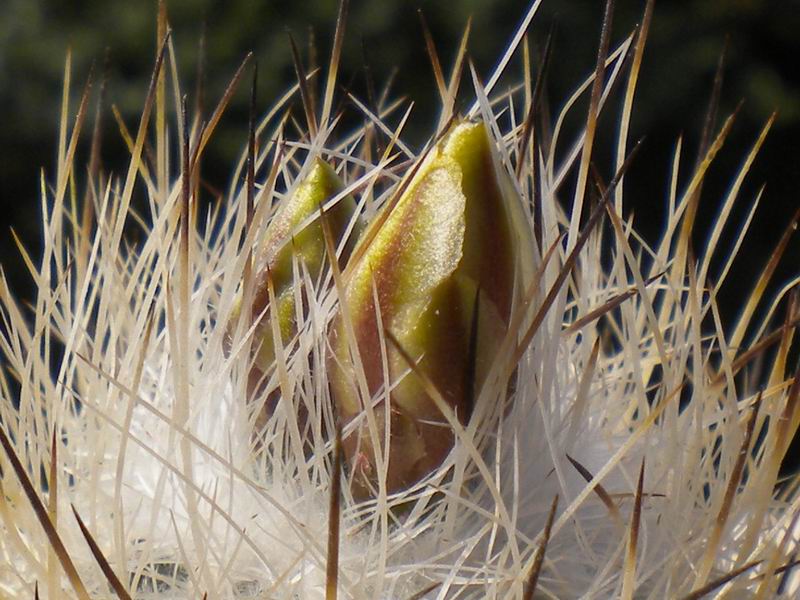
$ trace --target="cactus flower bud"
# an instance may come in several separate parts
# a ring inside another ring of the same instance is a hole
[[[282,341],[290,339],[296,332],[295,282],[293,260],[303,263],[313,281],[318,278],[326,262],[322,224],[318,218],[296,233],[292,233],[309,217],[320,214],[320,207],[344,188],[343,183],[329,164],[318,158],[314,162],[309,173],[277,213],[267,229],[264,245],[266,260],[257,277],[250,313],[252,319],[257,320],[253,343],[255,353],[248,377],[248,399],[252,401],[262,384],[264,376],[274,366],[276,341],[273,335],[269,314],[264,312],[269,303],[269,281],[271,280],[275,296],[277,317]],[[357,202],[349,195],[342,199],[330,210],[324,213],[336,242],[340,241],[355,214]],[[277,393],[268,399],[256,422],[257,429],[261,427],[273,412],[278,398]],[[355,242],[348,242],[339,258],[344,264]],[[231,327],[235,326],[242,308],[238,303],[233,312]],[[349,240],[356,240],[361,226],[358,221]]]
[[[332,352],[330,362],[332,393],[338,415],[345,425],[357,420],[343,440],[357,495],[366,496],[378,488],[377,448],[388,463],[386,486],[389,493],[405,489],[440,466],[454,444],[454,433],[423,387],[420,372],[435,385],[462,424],[470,419],[474,394],[479,391],[506,332],[517,292],[524,287],[521,254],[531,248],[520,201],[496,156],[485,124],[465,122],[455,125],[433,149],[373,237],[352,269],[341,302],[346,303],[370,397],[362,398],[357,385],[357,374],[342,315],[335,319],[330,336]],[[411,373],[399,349],[387,344],[388,382],[385,377],[381,331],[388,330],[417,365]],[[372,401],[378,431],[370,433],[364,406]],[[387,389],[391,389],[388,421],[385,403],[376,400]],[[390,429],[388,451],[384,446],[386,422]]]

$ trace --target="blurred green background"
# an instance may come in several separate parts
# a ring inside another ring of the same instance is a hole
[[[757,277],[788,218],[797,206],[800,175],[800,4],[799,0],[659,0],[657,4],[639,85],[631,137],[648,136],[626,184],[627,210],[635,211],[637,224],[651,241],[661,229],[672,152],[679,134],[685,134],[682,188],[693,163],[716,64],[727,35],[730,41],[720,115],[724,117],[745,100],[738,121],[705,186],[697,236],[703,236],[739,163],[772,110],[779,110],[779,118],[745,186],[733,223],[739,223],[760,184],[767,183],[766,193],[735,273],[721,296],[723,314],[732,319]],[[73,53],[73,108],[93,62],[101,73],[107,47],[109,59],[107,104],[116,103],[130,128],[136,128],[154,58],[156,0],[61,1],[57,0],[2,0],[0,9],[0,261],[13,288],[21,298],[32,299],[33,289],[8,231],[12,226],[35,257],[40,245],[39,169],[53,182],[64,57],[69,46]],[[468,16],[474,18],[469,53],[480,74],[487,78],[528,6],[519,0],[351,1],[340,83],[365,96],[365,63],[380,89],[397,67],[393,90],[417,105],[407,131],[411,145],[420,146],[438,119],[438,101],[416,9],[423,9],[448,73]],[[262,112],[294,78],[286,30],[291,30],[305,53],[309,29],[315,32],[321,63],[329,57],[337,5],[334,0],[283,2],[172,0],[167,5],[185,91],[194,90],[200,32],[207,27],[206,104],[213,107],[245,53],[253,49],[260,68],[258,96]],[[603,8],[600,1],[545,0],[530,30],[532,40],[540,46],[554,22],[556,30],[547,96],[554,112],[577,82],[593,70]],[[204,160],[204,175],[215,187],[227,186],[233,162],[246,140],[247,86],[241,86]],[[613,40],[617,44],[639,23],[645,0],[618,0],[614,15]],[[608,178],[615,121],[621,98],[619,89],[603,119],[596,157]],[[104,169],[120,173],[125,163],[125,153],[108,108],[104,118],[105,136]],[[800,270],[800,244],[795,239],[777,274],[774,289]],[[76,164],[86,164],[91,120],[86,127]]]

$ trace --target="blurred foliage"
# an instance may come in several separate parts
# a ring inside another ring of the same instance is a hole
[[[631,207],[646,235],[653,236],[660,226],[671,155],[679,135],[686,132],[684,176],[693,162],[716,63],[728,35],[730,39],[721,115],[729,114],[743,98],[745,102],[729,144],[703,193],[708,200],[700,222],[709,222],[734,170],[770,112],[778,108],[780,117],[745,191],[742,212],[760,183],[769,183],[756,228],[749,241],[753,249],[741,270],[743,280],[754,277],[774,243],[776,227],[781,227],[797,202],[796,173],[800,155],[800,81],[795,59],[800,49],[800,2],[796,0],[662,0],[658,1],[639,86],[631,136],[647,135],[647,142],[625,184]],[[70,0],[4,0],[0,5],[0,104],[4,121],[0,130],[0,211],[4,233],[12,225],[36,257],[39,237],[39,168],[53,178],[64,60],[69,47],[73,56],[73,110],[92,65],[99,80],[108,51],[108,102],[118,106],[130,128],[135,128],[154,61],[156,0]],[[365,97],[365,64],[379,89],[393,77],[392,91],[416,102],[407,132],[412,143],[421,144],[438,118],[438,100],[416,9],[423,9],[447,72],[469,15],[473,17],[469,54],[481,76],[487,77],[528,6],[520,0],[380,1],[351,0],[340,84]],[[313,31],[321,64],[329,57],[337,7],[336,0],[281,2],[171,0],[167,3],[183,86],[192,95],[195,85],[199,37],[207,28],[206,109],[213,107],[245,53],[252,49],[259,64],[259,104],[263,111],[294,78],[286,30],[292,32],[306,57],[309,32]],[[539,48],[553,23],[557,23],[548,95],[553,110],[593,67],[603,6],[598,0],[544,0],[530,33]],[[227,186],[233,159],[245,144],[247,86],[241,86],[206,155],[203,174],[214,186]],[[15,288],[30,299],[33,290],[9,235],[0,235],[0,259]],[[617,44],[638,24],[645,0],[618,0],[614,17],[614,39]],[[118,172],[125,163],[124,149],[106,108],[104,167]],[[614,112],[607,112],[601,124],[605,135],[614,135]],[[598,146],[597,162],[608,167],[611,145]],[[81,148],[77,164],[84,164],[88,153],[88,140]],[[87,141],[91,123],[84,128]]]

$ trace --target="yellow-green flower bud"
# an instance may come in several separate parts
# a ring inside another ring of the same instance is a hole
[[[405,191],[352,268],[341,302],[346,303],[353,327],[358,354],[371,398],[363,398],[357,386],[357,374],[341,314],[335,319],[330,336],[332,354],[329,363],[332,393],[338,415],[345,425],[357,420],[344,443],[358,495],[363,496],[378,488],[376,445],[388,461],[387,488],[390,493],[409,487],[439,466],[454,444],[454,433],[424,388],[419,373],[432,382],[463,424],[471,417],[474,395],[481,387],[507,329],[517,291],[524,287],[520,254],[532,250],[520,202],[507,175],[498,160],[485,124],[467,122],[455,125],[427,157]],[[418,365],[411,373],[408,365],[394,345],[386,344],[389,381],[385,381],[381,330],[388,330]],[[384,449],[386,405],[374,399],[390,388],[389,450]],[[372,401],[378,436],[371,436],[364,407]]]
[[[304,264],[312,280],[317,280],[327,262],[321,218],[325,218],[336,243],[340,242],[349,225],[354,218],[357,206],[354,198],[349,194],[321,216],[321,206],[344,189],[343,183],[331,166],[321,159],[316,159],[309,173],[279,210],[267,228],[264,245],[265,263],[257,275],[250,313],[252,320],[257,320],[253,341],[255,354],[248,378],[248,399],[252,400],[263,382],[264,376],[274,365],[276,355],[274,338],[269,313],[264,310],[269,304],[269,281],[271,280],[277,306],[275,307],[282,342],[285,343],[295,335],[297,326],[296,294],[293,261]],[[360,221],[357,222],[339,259],[342,266],[346,261],[360,232]],[[267,401],[256,423],[260,428],[274,411],[277,394]],[[235,326],[242,308],[237,305],[232,313],[231,328]],[[317,218],[299,231],[292,233],[305,221],[313,216]]]

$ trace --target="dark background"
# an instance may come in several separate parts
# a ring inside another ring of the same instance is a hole
[[[720,294],[721,310],[730,324],[797,206],[800,177],[800,0],[659,0],[656,7],[638,89],[630,137],[648,137],[626,182],[626,210],[635,212],[636,226],[653,242],[661,229],[671,160],[678,136],[684,134],[683,176],[678,189],[685,188],[695,157],[716,63],[728,36],[730,41],[718,123],[744,100],[737,122],[704,187],[696,239],[701,241],[740,162],[773,109],[779,111],[778,119],[744,187],[732,223],[740,223],[760,184],[767,183],[761,206],[732,275]],[[130,129],[136,129],[154,58],[156,1],[106,0],[102,1],[4,0],[0,5],[0,263],[19,298],[32,299],[33,288],[8,231],[12,226],[35,258],[40,252],[39,172],[43,168],[53,183],[64,59],[68,46],[73,50],[73,112],[93,60],[99,74],[108,47],[108,102],[118,105]],[[438,120],[438,100],[416,9],[423,8],[448,74],[468,15],[474,17],[469,53],[480,74],[487,78],[528,6],[519,0],[382,1],[352,0],[340,81],[364,97],[364,59],[379,89],[398,66],[393,95],[404,95],[417,106],[407,129],[409,142],[419,148]],[[334,0],[278,2],[172,0],[168,7],[184,90],[194,90],[198,41],[204,22],[207,26],[207,105],[212,108],[247,50],[253,50],[259,64],[259,107],[262,112],[294,78],[286,30],[291,29],[305,55],[309,27],[315,32],[321,64],[328,62],[337,6]],[[540,47],[553,22],[557,23],[547,95],[554,113],[577,82],[593,70],[603,8],[600,1],[545,0],[529,33]],[[246,138],[247,86],[241,87],[204,158],[204,175],[212,185],[223,189]],[[615,119],[623,98],[619,88],[604,115],[594,155],[609,179]],[[618,0],[614,15],[613,46],[620,42],[640,20],[645,0]],[[107,107],[105,119],[104,169],[120,174],[128,161]],[[773,291],[800,271],[800,243],[794,239],[776,275]],[[76,163],[80,166],[88,161],[89,120]],[[719,247],[728,248],[733,240],[725,238]]]

